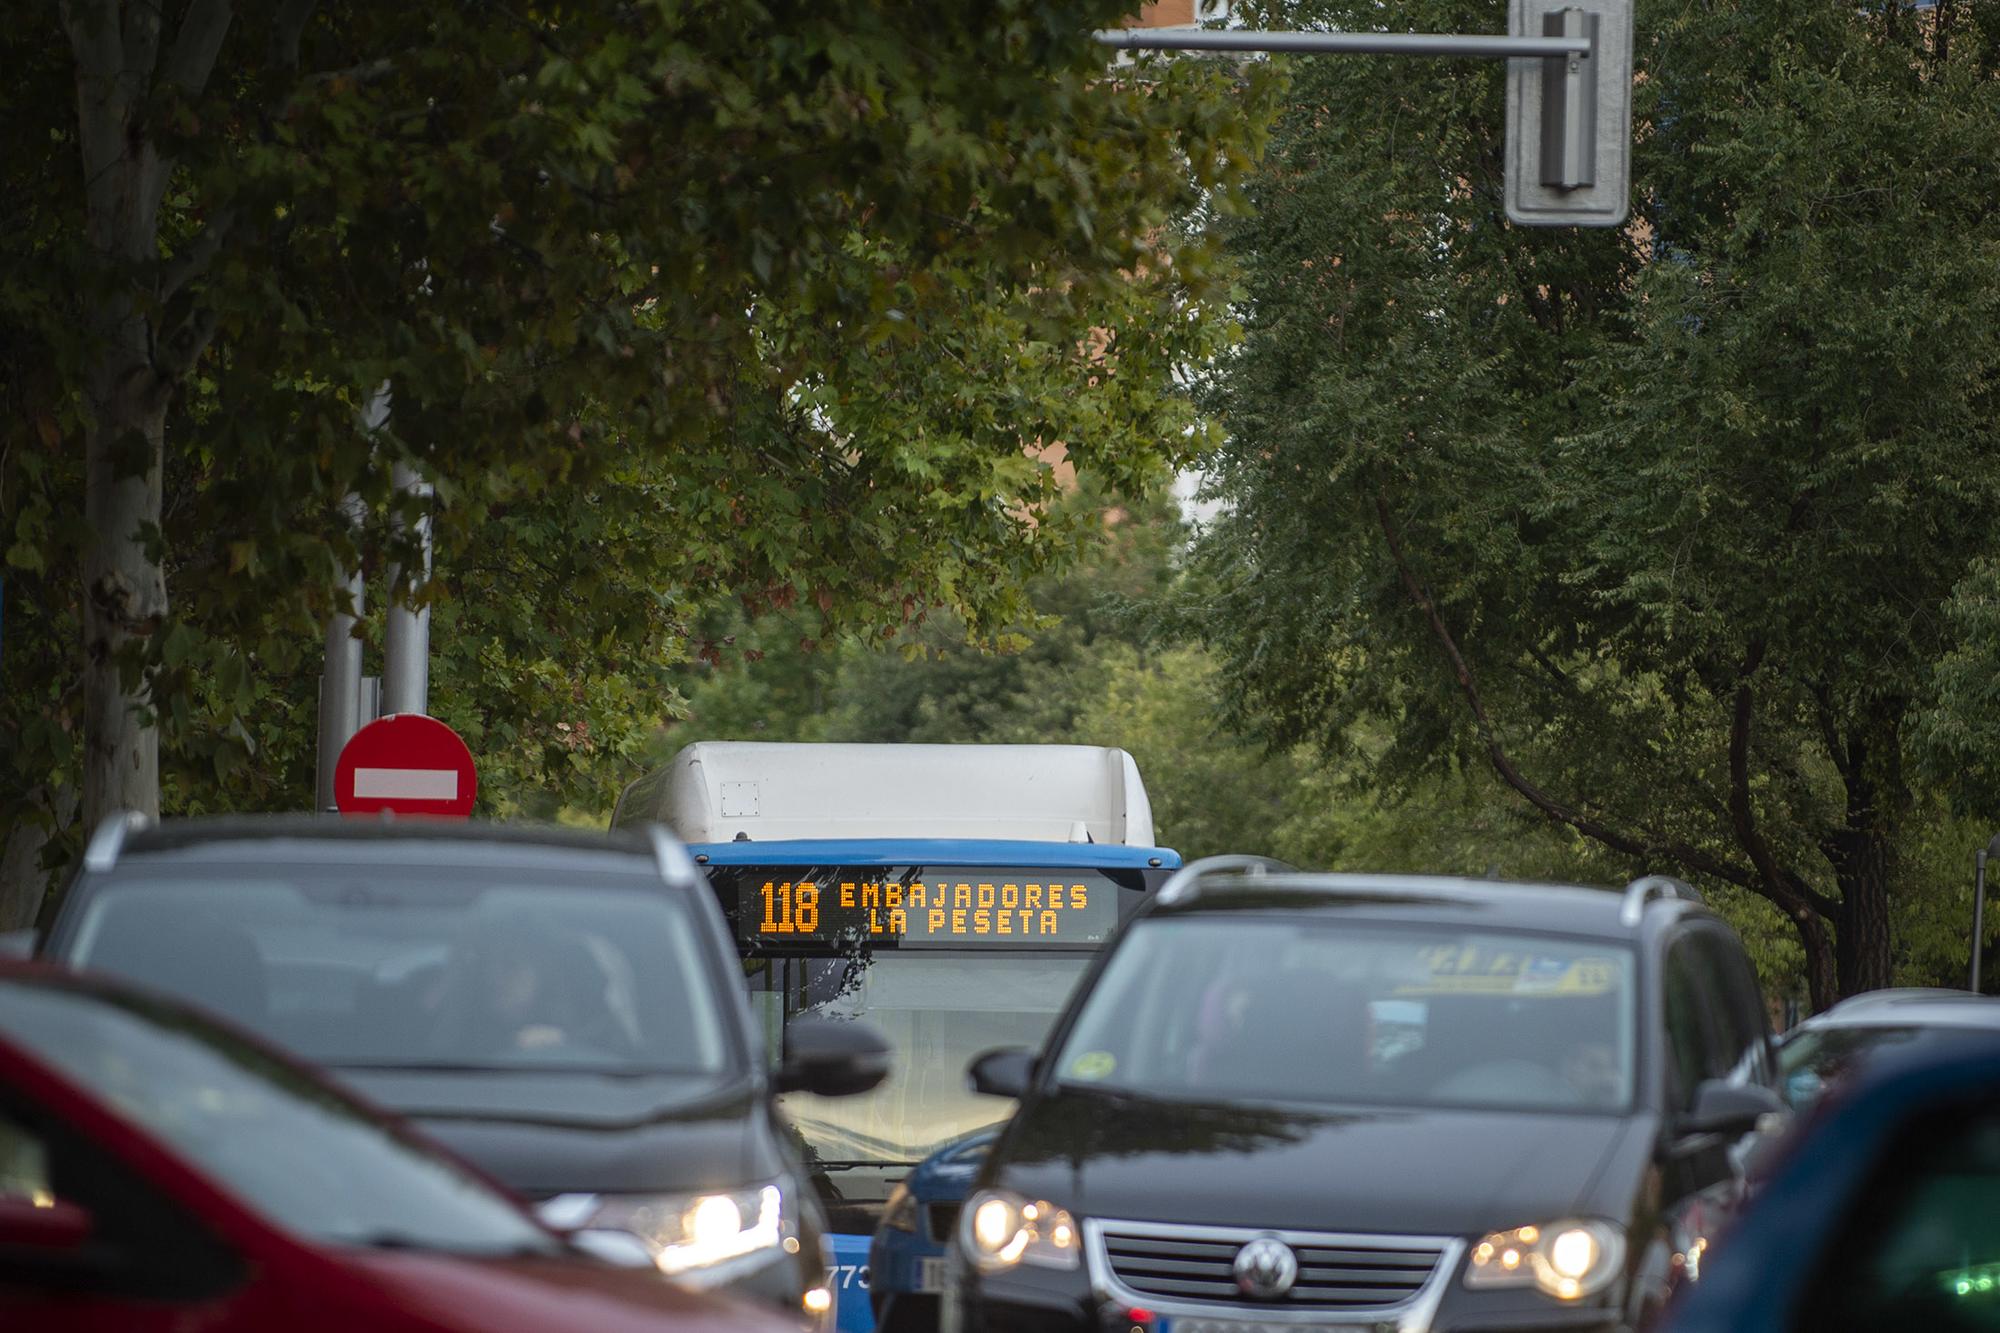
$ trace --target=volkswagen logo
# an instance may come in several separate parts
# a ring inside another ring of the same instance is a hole
[[[1272,1299],[1283,1296],[1292,1288],[1298,1273],[1297,1259],[1292,1249],[1276,1237],[1265,1236],[1251,1241],[1238,1252],[1232,1264],[1232,1271],[1239,1289],[1247,1296],[1258,1299]]]

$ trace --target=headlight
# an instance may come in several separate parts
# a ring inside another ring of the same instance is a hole
[[[1621,1229],[1601,1220],[1566,1220],[1543,1226],[1527,1226],[1484,1236],[1472,1247],[1464,1280],[1468,1289],[1534,1286],[1559,1300],[1576,1300],[1605,1288],[1622,1269],[1624,1241]]]
[[[730,1262],[796,1243],[785,1215],[783,1192],[775,1183],[734,1191],[687,1195],[584,1196],[566,1195],[551,1200],[540,1210],[545,1221],[568,1230],[609,1230],[629,1233],[644,1243],[660,1271],[697,1287],[728,1280],[736,1266]]]
[[[994,1272],[1025,1263],[1060,1269],[1078,1268],[1081,1239],[1071,1214],[1043,1200],[1030,1201],[1005,1191],[980,1191],[965,1203],[961,1216],[959,1241],[968,1259],[983,1272]]]
[[[884,1227],[909,1233],[915,1233],[917,1217],[917,1203],[905,1184],[899,1183],[893,1190],[886,1202],[882,1222]]]

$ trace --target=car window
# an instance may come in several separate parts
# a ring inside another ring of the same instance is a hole
[[[1807,1026],[1794,1030],[1779,1052],[1779,1069],[1786,1098],[1797,1111],[1809,1108],[1828,1089],[1874,1059],[1924,1046],[1945,1045],[1969,1035],[1952,1029],[1911,1025]]]
[[[690,1073],[718,1073],[731,1063],[715,975],[704,963],[705,938],[687,905],[665,894],[584,877],[567,881],[451,870],[346,869],[330,865],[170,879],[151,876],[104,884],[91,895],[63,951],[67,963],[124,977],[197,1002],[321,1064],[338,1067],[452,1064],[518,1068]]]
[[[1838,1333],[1866,1329],[1921,1329],[1939,1333],[2000,1333],[2000,1143],[2000,1106],[1990,1099],[1912,1118],[1891,1135],[1867,1184],[1849,1205],[1791,1326],[1799,1333]]]
[[[1701,930],[1691,936],[1692,959],[1711,1002],[1713,1027],[1721,1045],[1716,1058],[1725,1063],[1722,1069],[1708,1076],[1767,1085],[1772,1083],[1767,1024],[1755,979],[1747,961],[1728,937],[1713,930]]]
[[[1691,1108],[1695,1087],[1712,1074],[1717,1061],[1716,1045],[1709,1036],[1707,1007],[1700,974],[1688,939],[1684,937],[1668,948],[1662,965],[1663,1017],[1667,1047],[1670,1105],[1678,1111]]]
[[[50,1178],[47,1148],[44,1140],[16,1119],[0,1114],[0,1198],[44,1206],[54,1197]]]
[[[115,1156],[9,1084],[0,1080],[0,1199],[45,1208],[59,1202],[82,1208],[90,1216],[91,1234],[84,1251],[98,1263],[86,1279],[93,1295],[182,1303],[216,1297],[241,1281],[243,1272],[240,1259],[207,1227]],[[0,1275],[0,1309],[4,1309],[9,1281]],[[0,1316],[0,1328],[15,1326]]]
[[[140,998],[116,999],[60,988],[0,980],[0,1034],[165,1144],[267,1219],[293,1233],[329,1242],[423,1248],[478,1254],[554,1253],[559,1245],[492,1186],[444,1155],[399,1137],[363,1108],[260,1049],[175,1007]]]
[[[1630,1105],[1634,1062],[1633,967],[1629,951],[1609,943],[1445,926],[1382,926],[1208,916],[1156,919],[1135,926],[1105,966],[1057,1057],[1056,1076],[1065,1082],[1190,1101],[1262,1099],[1527,1109],[1612,1109]]]

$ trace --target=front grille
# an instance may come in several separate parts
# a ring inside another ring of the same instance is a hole
[[[960,1202],[936,1202],[926,1206],[927,1231],[933,1241],[942,1244],[950,1243],[963,1206]]]
[[[1447,1242],[1423,1238],[1307,1233],[1268,1233],[1238,1229],[1181,1227],[1107,1222],[1098,1225],[1103,1257],[1118,1282],[1136,1294],[1156,1298],[1228,1303],[1248,1307],[1303,1307],[1339,1311],[1395,1306],[1414,1298],[1430,1278],[1445,1251]],[[1241,1293],[1232,1266],[1243,1245],[1264,1234],[1277,1234],[1293,1247],[1299,1274],[1288,1294],[1271,1300],[1256,1300]]]

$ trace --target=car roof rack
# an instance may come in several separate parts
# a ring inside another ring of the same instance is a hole
[[[660,876],[669,885],[676,888],[691,888],[700,883],[700,872],[686,847],[662,824],[653,821],[646,826],[646,831]]]
[[[1704,901],[1699,893],[1685,882],[1669,876],[1655,874],[1641,877],[1630,882],[1625,889],[1620,914],[1621,924],[1629,928],[1640,924],[1647,904],[1654,900],[1679,900],[1700,904]]]
[[[1199,858],[1176,871],[1155,893],[1154,899],[1165,906],[1185,900],[1207,879],[1225,875],[1234,875],[1254,878],[1273,873],[1288,873],[1297,869],[1287,863],[1264,856],[1233,854]]]
[[[115,811],[104,818],[93,833],[83,856],[83,868],[94,873],[101,873],[114,868],[128,836],[151,826],[152,818],[137,811]]]

